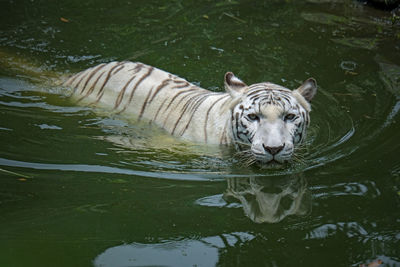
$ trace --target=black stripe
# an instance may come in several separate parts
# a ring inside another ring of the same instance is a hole
[[[184,83],[181,85],[177,85],[170,88],[174,89],[182,89],[190,86],[191,84],[189,82],[185,81],[174,81],[174,83],[179,84]]]
[[[120,62],[124,65],[122,65],[117,69],[114,71],[113,75],[114,75],[124,68],[126,63],[127,62]]]
[[[138,118],[139,122],[141,120],[142,116],[147,105],[149,103],[148,100],[153,90],[154,86],[149,90],[149,91],[143,104]]]
[[[134,63],[136,65],[135,67],[128,70],[129,71],[135,71],[135,73],[139,72],[145,65],[141,63]]]
[[[169,79],[164,80],[156,89],[155,92],[149,101],[150,104],[156,96],[161,90],[162,89],[167,86],[170,81],[172,80]]]
[[[121,111],[117,113],[120,113],[126,110],[126,109],[131,102],[133,98],[133,96],[135,92],[138,87],[145,79],[149,77],[154,69],[155,68],[151,67],[148,70],[148,72],[140,78],[140,79],[135,85],[132,89],[130,95],[129,99],[127,103]]]
[[[114,107],[114,109],[117,109],[122,101],[124,95],[126,90],[131,82],[136,78],[136,75],[133,75],[126,83],[119,93],[116,100]]]
[[[235,113],[235,119],[236,133],[239,138],[240,138],[239,135],[239,113]]]
[[[224,94],[223,96],[222,94],[222,97],[218,99],[213,103],[211,105],[208,109],[206,114],[204,126],[204,131],[205,143],[207,143],[207,127],[209,115],[212,108],[220,101],[228,96],[229,98],[229,95],[228,94]]]
[[[238,121],[240,122],[240,126],[245,129],[245,131],[241,131],[242,134],[246,135],[248,132],[247,126],[245,124],[244,125],[242,120]]]
[[[198,90],[196,89],[192,89],[184,92],[189,92],[189,94],[185,95],[180,99],[176,105],[177,108],[181,102],[186,98],[191,95],[198,93]],[[179,119],[177,120],[175,124],[172,132],[171,133],[172,135],[176,127],[179,122],[181,117],[183,116],[184,112],[183,113],[181,109],[181,114]],[[170,110],[164,121],[163,126],[165,129],[165,125],[171,113],[174,109],[170,109]],[[166,109],[167,110],[169,106],[169,104]],[[187,103],[183,106],[187,105]],[[172,103],[171,101],[170,104]]]
[[[99,104],[99,102],[104,94],[104,91],[102,92],[101,93],[97,98],[96,101],[95,101],[88,105],[96,105],[98,102]]]
[[[84,75],[82,76],[74,87],[74,92],[78,89],[79,85],[86,76],[88,75],[89,71],[86,71]]]
[[[226,141],[226,133],[227,123],[225,123],[224,128],[222,134],[220,138],[220,145],[224,144],[223,143],[224,138]]]
[[[255,130],[254,132],[252,132],[251,136],[250,134],[250,139],[253,140],[256,133]],[[252,142],[252,141],[251,140],[251,142]]]
[[[289,103],[289,107],[290,106],[291,100],[289,96],[287,95],[282,95],[284,94],[280,95],[280,97],[288,103]]]
[[[97,83],[103,75],[105,72],[104,70],[96,79],[95,81],[86,93],[87,94],[83,96],[76,102],[79,102],[91,94],[94,90],[97,84]]]
[[[173,135],[175,131],[178,124],[186,112],[190,105],[194,106],[199,103],[197,99],[198,98],[202,96],[203,95],[196,95],[189,99],[188,99],[184,106],[181,110],[180,112],[181,114],[177,121],[176,122],[173,129],[172,133]],[[189,118],[189,123],[186,125],[187,127],[190,122],[192,117],[193,117],[193,112],[192,115],[190,119]],[[208,93],[209,92],[205,93],[208,94]],[[181,136],[183,134],[182,132]],[[184,97],[181,99],[182,100]],[[203,96],[204,98],[204,95]],[[197,100],[194,100],[195,99]],[[201,102],[200,103],[201,105]]]
[[[169,99],[167,98],[166,97],[159,107],[153,119],[149,121],[151,122],[150,123],[153,121],[156,121],[158,115],[161,110],[164,106],[165,102]]]
[[[202,96],[200,100],[198,100],[194,106],[192,112],[191,110],[191,115],[186,125],[183,130],[180,134],[182,136],[188,128],[190,124],[191,123],[195,113],[196,113],[197,110],[204,101],[212,95],[210,93],[206,93],[206,95]]]
[[[113,70],[122,64],[121,62],[117,62],[117,64],[110,69],[107,74],[107,76],[105,80],[99,90],[97,94],[98,97],[100,94],[103,95],[103,91],[106,84],[110,78]],[[100,97],[97,101],[100,101],[98,100],[102,97]],[[110,62],[109,64],[111,64]]]
[[[86,71],[82,71],[76,74],[71,76],[64,84],[64,86],[69,86],[81,75]]]
[[[101,69],[105,66],[107,65],[103,63],[104,64],[101,64],[94,69],[90,74],[83,87],[80,93],[81,94],[85,91],[86,87],[93,76]]]
[[[259,89],[257,90],[256,90],[248,92],[247,97],[249,97],[259,93],[265,93],[266,91],[266,89]]]
[[[187,81],[180,78],[176,76],[172,78],[176,78],[172,81],[177,84],[183,84],[181,83],[188,84],[189,84]]]
[[[121,103],[125,94],[126,91],[131,82],[138,76],[134,75],[137,74],[143,68],[143,64],[138,64],[134,67],[136,68],[131,69],[130,71],[134,70],[133,76],[126,82],[124,86],[119,93],[116,100],[114,107],[114,109],[117,109]],[[130,75],[132,75],[131,73]]]
[[[173,96],[171,100],[165,109],[165,111],[169,108],[172,103],[173,102],[174,102],[176,98],[180,96],[181,94],[194,91],[195,90],[197,89],[190,89],[185,91],[181,91],[177,93],[176,93],[174,97]]]

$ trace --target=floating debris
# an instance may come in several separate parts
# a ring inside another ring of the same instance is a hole
[[[62,128],[58,126],[45,124],[35,124],[35,126],[36,126],[43,130],[43,129],[58,130],[62,130]]]
[[[318,23],[326,25],[331,25],[333,26],[338,25],[350,28],[356,29],[355,27],[374,25],[377,26],[389,26],[383,21],[376,20],[363,17],[353,17],[355,16],[346,17],[329,14],[320,12],[310,13],[304,12],[300,14],[304,20],[315,23]]]
[[[333,38],[335,39],[330,39],[334,42],[343,45],[356,48],[361,48],[371,50],[376,49],[377,47],[378,40],[375,38]]]
[[[215,47],[214,46],[210,46],[210,49],[213,50],[220,52],[218,53],[223,53],[224,51],[224,49]]]
[[[350,26],[351,22],[351,20],[344,17],[323,13],[304,13],[304,12],[300,14],[302,18],[307,21],[317,23],[328,25],[332,25],[345,24],[349,26]]]
[[[18,178],[21,179],[32,178],[32,177],[25,175],[15,172],[7,170],[0,168],[0,172],[2,172],[13,175],[21,177],[24,177],[22,178]]]
[[[376,260],[368,264],[369,265],[364,264],[360,264],[360,267],[377,267],[381,265],[382,263],[383,265],[383,261],[379,259],[377,260]]]
[[[356,68],[357,67],[357,63],[353,61],[342,61],[340,65],[341,69],[342,69],[346,71],[354,71]]]
[[[225,12],[224,11],[223,15],[227,16],[241,23],[246,23],[246,21],[241,19],[237,17],[232,14]]]

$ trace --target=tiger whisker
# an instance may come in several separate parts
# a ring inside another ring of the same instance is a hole
[[[300,154],[296,153],[295,152],[292,156],[292,160],[294,163],[303,164],[301,165],[305,164],[306,161],[304,156]]]
[[[248,167],[254,164],[255,162],[256,164],[256,159],[254,158],[248,158],[247,160],[242,163],[243,167]]]
[[[251,149],[249,149],[245,150],[237,151],[234,155],[234,156],[239,158],[240,160],[240,164],[244,167],[248,167],[252,165],[258,161],[256,160],[251,152]]]
[[[249,150],[246,150],[238,151],[234,154],[236,155],[252,155],[251,152],[250,148]]]
[[[249,147],[251,147],[251,144],[247,143],[237,140],[233,142],[236,144],[241,145]]]

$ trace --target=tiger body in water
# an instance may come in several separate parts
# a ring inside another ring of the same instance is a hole
[[[237,150],[242,151],[244,155],[264,164],[275,163],[283,163],[290,160],[294,152],[295,146],[304,140],[309,122],[310,102],[317,90],[315,79],[308,79],[297,90],[290,90],[284,87],[268,82],[254,84],[248,86],[231,72],[226,73],[224,81],[226,92],[211,92],[165,71],[141,63],[125,62],[113,62],[101,64],[83,71],[72,76],[62,84],[73,89],[72,97],[82,105],[92,105],[107,109],[116,114],[123,114],[130,117],[151,122],[157,125],[173,135],[187,140],[201,143],[226,145],[233,144]]]

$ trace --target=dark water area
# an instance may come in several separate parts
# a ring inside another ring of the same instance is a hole
[[[381,266],[400,266],[400,22],[397,16],[354,1],[58,1],[0,1],[0,266],[358,266],[382,260]],[[223,91],[223,75],[229,70],[249,84],[268,81],[294,89],[311,76],[318,81],[318,94],[312,102],[311,127],[299,162],[280,170],[266,170],[256,166],[244,168],[230,149],[188,143],[172,138],[159,129],[89,107],[76,106],[68,97],[68,89],[54,85],[55,79],[113,59],[138,61],[166,70],[212,91]]]

